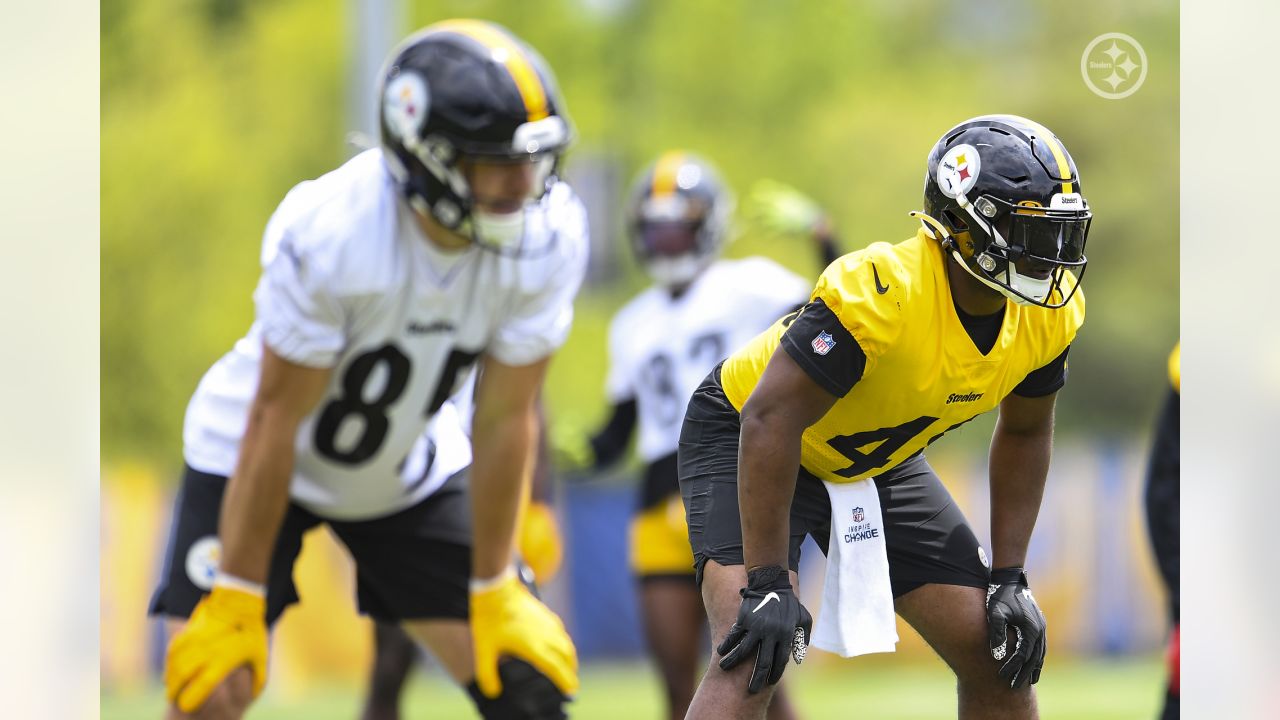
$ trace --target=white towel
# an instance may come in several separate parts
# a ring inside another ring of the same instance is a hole
[[[880,652],[893,652],[898,639],[881,509],[877,490],[873,478],[851,483],[825,483],[833,509],[822,604],[810,644],[845,657]]]

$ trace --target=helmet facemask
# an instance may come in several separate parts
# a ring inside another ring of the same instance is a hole
[[[667,288],[677,288],[688,284],[713,261],[719,246],[719,228],[710,214],[715,211],[699,199],[687,197],[679,193],[642,199],[631,233],[636,254],[655,282]]]
[[[716,172],[706,161],[683,151],[669,151],[658,158],[635,182],[626,211],[628,233],[637,258],[656,283],[670,290],[677,290],[689,284],[717,258],[725,241],[733,205],[732,195],[723,186]]]
[[[666,287],[676,287],[690,283],[708,262],[710,258],[701,256],[697,251],[702,222],[679,220],[660,221],[643,221],[636,230],[638,251],[645,265],[646,269],[656,282]]]
[[[975,251],[961,263],[979,280],[1020,304],[1057,308],[1066,305],[1076,290],[1087,263],[1084,250],[1092,215],[1080,194],[1054,194],[1048,209],[1033,201],[1010,202],[986,194],[970,203],[963,193],[955,198],[969,220],[968,229]]]
[[[469,238],[477,245],[500,254],[521,254],[525,249],[525,233],[529,213],[539,206],[546,193],[557,180],[561,150],[568,144],[568,129],[560,118],[554,116],[521,126],[520,130],[532,125],[542,124],[541,140],[533,139],[523,143],[525,153],[513,148],[478,147],[473,144],[468,151],[457,148],[442,137],[429,137],[420,142],[404,142],[405,146],[421,164],[435,186],[430,192],[417,189],[412,181],[405,182],[405,194],[410,205],[419,212],[428,215],[445,227]],[[528,165],[532,176],[528,192],[518,207],[503,211],[483,209],[487,198],[474,190],[472,177],[480,166],[496,166]],[[427,197],[436,197],[434,204],[428,204]],[[523,139],[517,130],[517,143]]]
[[[559,158],[554,153],[532,153],[526,156],[510,158],[497,158],[489,156],[464,157],[462,164],[467,182],[469,211],[466,220],[461,224],[460,231],[469,232],[473,242],[490,250],[501,253],[518,253],[525,249],[525,236],[529,216],[540,204],[551,186],[556,182]],[[504,166],[521,166],[516,172],[528,173],[528,192],[518,201],[500,194],[493,195],[476,186],[475,177],[477,173],[508,173]]]

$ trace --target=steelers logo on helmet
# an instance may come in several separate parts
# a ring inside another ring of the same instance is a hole
[[[937,181],[939,188],[944,195],[953,198],[966,194],[976,184],[981,167],[981,157],[976,148],[967,144],[961,144],[949,149],[939,162],[937,169]]]
[[[428,91],[424,80],[417,73],[406,71],[397,74],[387,82],[383,97],[384,109],[388,130],[394,135],[402,140],[417,137],[429,114],[430,102]]]

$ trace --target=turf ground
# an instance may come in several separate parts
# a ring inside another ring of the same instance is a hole
[[[789,669],[786,676],[805,718],[824,719],[857,717],[872,720],[932,719],[954,717],[954,691],[949,673],[939,664],[901,664],[863,661],[857,665],[824,664]],[[1154,658],[1107,661],[1053,661],[1052,656],[1038,687],[1043,720],[1130,720],[1155,717],[1160,691],[1161,664]],[[643,664],[593,665],[583,670],[581,695],[571,707],[571,717],[608,720],[648,720],[661,717],[656,677]],[[247,716],[254,720],[356,720],[361,697],[359,687],[330,687],[299,698],[286,698],[271,689]],[[406,719],[474,718],[465,695],[436,675],[419,675],[411,685],[404,705]],[[159,689],[128,697],[103,693],[101,720],[157,720],[162,717],[163,699]]]

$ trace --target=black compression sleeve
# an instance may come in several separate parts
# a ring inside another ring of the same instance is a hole
[[[836,397],[844,397],[861,378],[866,364],[866,355],[849,332],[821,299],[814,299],[789,324],[780,341],[781,348],[821,387]]]

